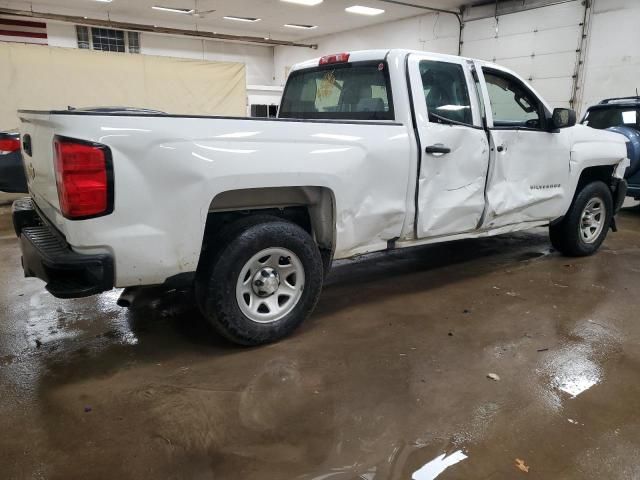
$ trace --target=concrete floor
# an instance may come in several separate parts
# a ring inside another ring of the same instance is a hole
[[[219,339],[206,326],[187,295],[171,293],[129,312],[116,306],[118,291],[78,301],[58,301],[46,293],[40,280],[22,278],[17,242],[11,232],[9,208],[0,210],[0,478],[71,478],[308,479],[408,479],[426,464],[416,479],[429,479],[450,464],[438,479],[640,479],[640,315],[640,210],[628,209],[619,216],[620,232],[611,235],[597,256],[572,260],[550,252],[545,231],[407,250],[343,263],[333,271],[314,316],[292,337],[274,345],[252,349],[236,348]],[[486,377],[490,372],[499,375],[499,382]]]

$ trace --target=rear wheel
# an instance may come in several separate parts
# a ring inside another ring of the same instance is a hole
[[[196,293],[201,311],[216,330],[231,341],[244,345],[259,345],[277,340],[291,333],[314,309],[320,294],[323,276],[322,258],[316,244],[308,233],[296,224],[272,216],[254,216],[237,221],[228,226],[218,237],[214,243],[214,252],[198,274],[196,282]]]
[[[550,227],[550,238],[554,248],[568,256],[586,256],[595,253],[604,241],[611,225],[613,214],[613,203],[611,191],[603,181],[594,181],[584,186],[576,196],[569,210],[562,221]]]

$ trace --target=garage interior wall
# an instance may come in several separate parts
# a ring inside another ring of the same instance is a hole
[[[640,39],[636,18],[640,18],[640,0],[592,0],[583,43],[581,39],[585,8],[583,0],[500,0],[497,19],[494,3],[465,9],[461,51],[463,55],[495,61],[513,69],[530,82],[552,106],[568,106],[576,87],[574,107],[580,115],[588,105],[607,97],[633,95],[640,86],[636,76],[640,66],[640,55],[635,47]],[[140,52],[147,55],[187,58],[197,60],[244,63],[246,69],[246,83],[251,86],[282,86],[292,65],[303,60],[331,53],[370,48],[406,48],[452,54],[458,51],[458,22],[452,14],[427,13],[400,20],[330,35],[304,39],[309,43],[318,43],[318,51],[305,48],[252,45],[143,33]],[[48,21],[47,28],[50,45],[78,49],[74,25]],[[581,47],[583,64],[581,71],[577,67]],[[576,71],[580,74],[574,81]]]
[[[366,49],[400,48],[422,50],[440,53],[458,54],[459,24],[455,16],[448,14],[430,13],[405,19],[357,29],[328,36],[322,36],[305,40],[306,43],[318,43],[318,50],[310,50],[292,47],[275,47],[274,58],[274,65],[275,84],[284,85],[288,72],[292,65],[308,59],[328,54]]]
[[[9,92],[0,103],[0,130],[12,129],[18,125],[16,109],[63,109],[69,105],[80,107],[104,105],[131,106],[162,110],[170,113],[189,114],[244,116],[246,111],[246,84],[244,63],[212,62],[142,55],[113,54],[94,51],[18,44],[0,43],[0,91]]]
[[[552,107],[570,107],[573,92],[574,78],[580,50],[585,9],[582,0],[575,0],[502,15],[475,19],[465,14],[463,34],[462,55],[494,62],[513,70],[530,83]],[[470,9],[470,15],[475,14],[474,9]]]
[[[267,46],[233,43],[149,33],[142,33],[141,38],[141,54],[145,55],[164,56],[201,60],[243,63],[246,68],[247,85],[272,85],[274,78],[273,47]],[[47,32],[49,45],[54,47],[77,48],[77,41],[75,25],[55,22],[47,22]],[[301,49],[309,58],[314,56],[314,51],[309,49]]]
[[[580,113],[583,114],[586,108],[606,98],[637,95],[640,90],[640,21],[640,0],[593,0],[584,70],[582,100],[579,106]]]

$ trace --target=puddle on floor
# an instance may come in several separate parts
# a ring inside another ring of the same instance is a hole
[[[412,480],[433,480],[435,479],[448,468],[468,458],[468,456],[460,450],[459,450],[449,455],[443,454],[432,460],[416,471],[412,475]]]

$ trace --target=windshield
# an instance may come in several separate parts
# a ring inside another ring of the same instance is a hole
[[[374,120],[393,120],[394,116],[386,62],[355,62],[297,71],[290,75],[284,92],[279,115],[280,118],[319,119]]]
[[[588,111],[582,123],[596,129],[605,129],[616,126],[625,126],[633,128],[640,131],[640,108],[634,107],[609,107],[605,108],[595,108]]]

